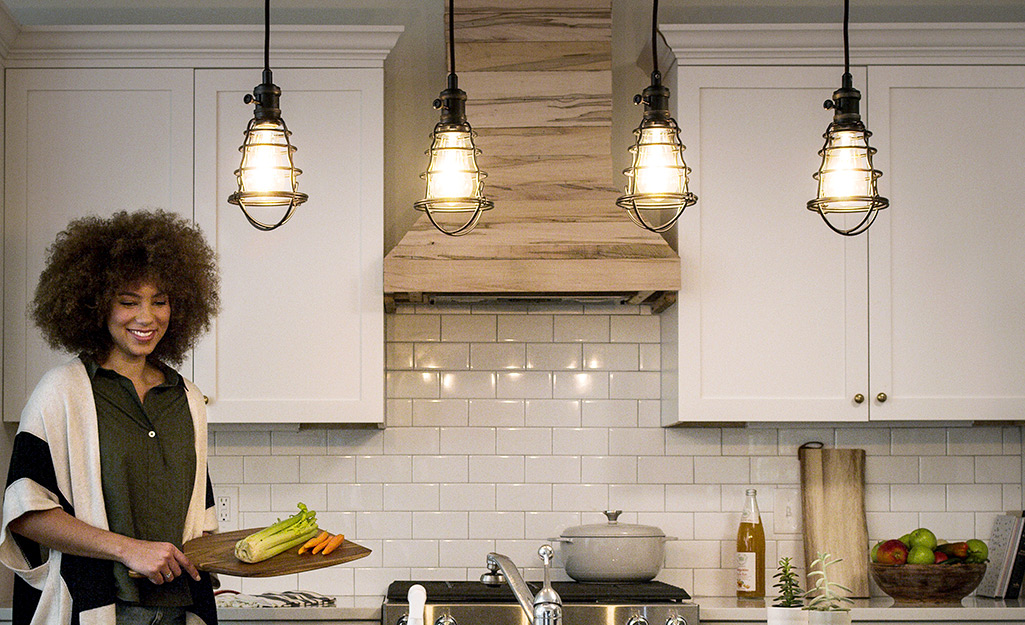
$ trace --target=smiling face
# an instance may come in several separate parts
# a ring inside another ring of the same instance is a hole
[[[147,356],[152,353],[168,328],[171,310],[169,296],[150,282],[143,282],[121,290],[115,296],[107,322],[107,326],[113,341],[113,345],[104,364],[108,366],[117,362],[130,363],[144,362]]]

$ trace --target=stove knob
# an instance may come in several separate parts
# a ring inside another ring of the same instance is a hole
[[[457,625],[456,620],[451,615],[447,614],[443,614],[435,620],[434,625]]]
[[[640,615],[634,615],[628,620],[626,625],[649,625],[647,620],[644,616]]]
[[[685,617],[678,615],[670,617],[667,621],[665,625],[688,625],[688,622]]]

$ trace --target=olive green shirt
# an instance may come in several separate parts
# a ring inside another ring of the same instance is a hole
[[[193,423],[182,377],[171,368],[156,362],[166,378],[164,382],[148,391],[141,402],[132,382],[117,372],[100,367],[93,357],[83,356],[92,385],[97,412],[103,493],[109,528],[113,532],[144,540],[169,542],[181,549],[184,524],[195,480],[196,460]],[[152,606],[185,606],[193,603],[185,575],[161,586],[129,577],[126,566],[115,564],[119,601]]]

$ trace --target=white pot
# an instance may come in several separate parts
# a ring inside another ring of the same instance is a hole
[[[808,625],[851,625],[851,613],[849,610],[835,611],[824,611],[812,610],[808,612]]]
[[[558,544],[567,575],[576,581],[587,582],[628,582],[649,581],[657,575],[664,561],[664,543],[675,538],[666,537],[662,530],[653,526],[619,523],[617,518],[622,511],[606,511],[607,523],[576,526],[567,528],[560,537],[551,539]]]
[[[809,621],[809,612],[799,607],[787,607],[767,606],[767,625],[808,625]]]

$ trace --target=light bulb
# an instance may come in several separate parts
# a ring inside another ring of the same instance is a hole
[[[480,194],[480,177],[476,162],[476,149],[473,144],[471,132],[461,130],[453,131],[437,131],[431,150],[431,161],[426,174],[427,186],[425,200],[432,202],[432,210],[447,210],[466,209],[468,204],[476,208]]]
[[[686,166],[684,164],[674,128],[661,126],[642,128],[636,147],[633,171],[634,181],[634,194],[648,196],[637,202],[645,205],[676,204],[679,200],[675,197],[686,192],[687,184]]]
[[[866,205],[875,194],[874,179],[866,133],[859,130],[835,130],[830,132],[826,145],[823,149],[823,162],[819,174],[819,197],[832,199],[822,207],[824,212],[853,212],[866,210]]]

